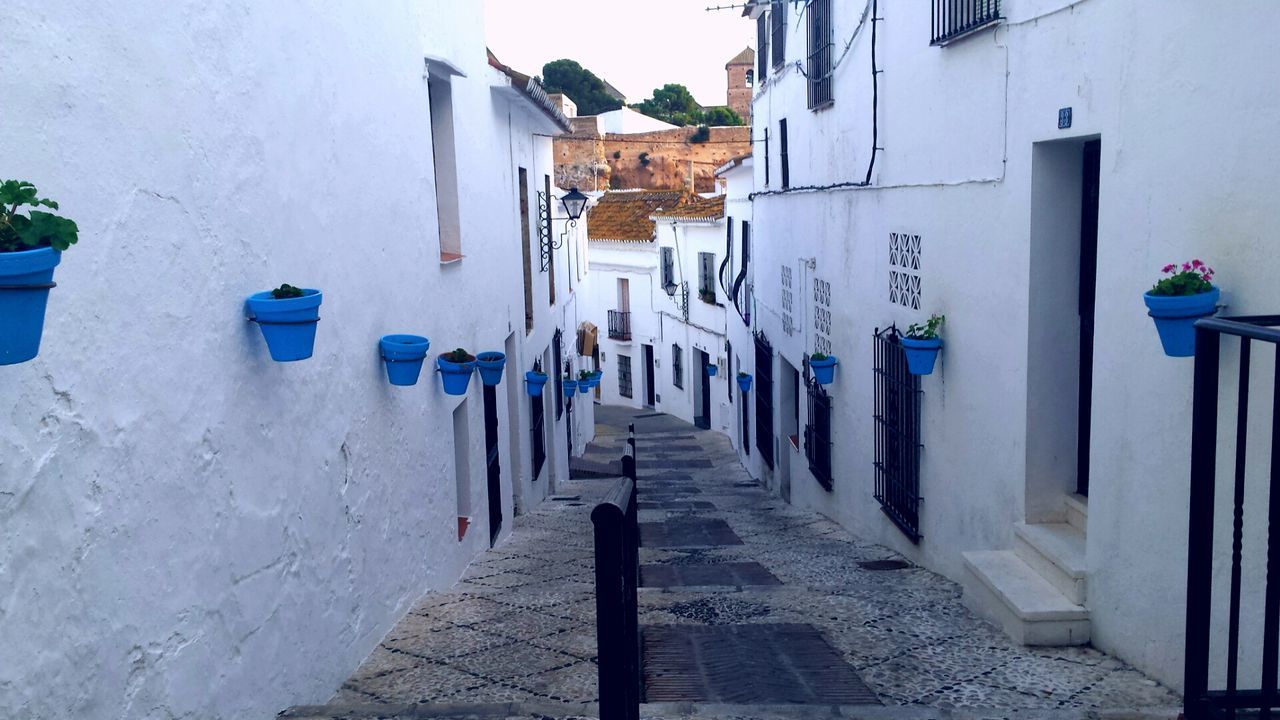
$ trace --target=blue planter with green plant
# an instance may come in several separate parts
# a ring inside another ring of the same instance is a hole
[[[272,359],[279,362],[288,362],[306,359],[312,356],[322,297],[320,290],[299,288],[286,284],[274,290],[259,292],[249,297],[246,304],[249,318],[258,324],[266,342]]]
[[[53,281],[54,269],[60,263],[61,253],[77,242],[79,230],[73,221],[34,208],[59,209],[55,201],[39,198],[35,186],[23,181],[7,180],[0,184],[0,365],[9,365],[29,361],[38,355],[42,336],[49,292],[55,285]]]
[[[705,366],[706,368],[706,372],[709,377],[715,377],[718,372],[718,366],[715,364],[709,364]]]
[[[835,356],[831,356],[821,353],[815,353],[810,356],[809,364],[813,374],[814,380],[820,385],[828,385],[832,383],[834,379],[834,368],[838,364],[838,360]]]
[[[452,351],[439,355],[437,359],[437,366],[441,376],[443,388],[446,394],[457,396],[466,395],[469,387],[469,382],[476,366],[476,358],[468,353],[465,349],[458,348]]]
[[[566,399],[567,398],[571,398],[577,391],[578,385],[577,381],[570,378],[565,378],[562,383],[562,391]]]
[[[1170,264],[1165,266],[1162,271],[1169,276],[1161,279],[1144,296],[1144,301],[1156,326],[1165,355],[1172,357],[1189,357],[1195,354],[1195,323],[1198,319],[1215,314],[1221,291],[1212,284],[1214,270],[1198,259],[1178,265]]]
[[[538,397],[542,395],[544,387],[548,379],[548,375],[544,373],[536,371],[528,371],[525,376],[527,385],[527,392],[530,397]]]
[[[925,324],[912,324],[908,328],[905,336],[901,338],[909,372],[914,375],[929,375],[933,373],[938,354],[943,344],[938,332],[945,321],[945,316],[933,314]]]
[[[379,342],[381,356],[384,361],[389,382],[397,386],[412,386],[417,383],[430,343],[426,337],[408,334],[390,334],[382,337]]]
[[[745,393],[750,391],[753,376],[744,372],[738,372],[737,381],[741,391]]]
[[[483,384],[489,386],[496,386],[500,384],[505,364],[505,353],[491,351],[478,354],[476,358],[476,364]]]

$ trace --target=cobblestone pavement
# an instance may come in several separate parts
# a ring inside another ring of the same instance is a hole
[[[723,435],[695,429],[666,416],[640,416],[638,426],[641,524],[686,519],[722,519],[742,543],[690,549],[641,548],[641,564],[651,566],[645,574],[649,583],[705,582],[705,563],[736,563],[730,582],[761,583],[640,588],[640,625],[810,624],[858,674],[885,706],[914,706],[910,718],[961,709],[983,716],[1083,717],[1098,709],[1148,709],[1176,716],[1177,696],[1121,662],[1090,648],[1033,649],[1018,646],[962,606],[960,586],[924,569],[868,570],[859,562],[900,559],[889,549],[862,541],[818,515],[790,507],[752,484]],[[476,561],[451,592],[426,595],[335,695],[333,706],[381,708],[387,717],[416,704],[516,703],[495,716],[588,717],[596,698],[593,569],[590,510],[614,480],[572,481],[531,513],[517,519],[511,538]],[[600,456],[621,455],[624,427],[633,413],[599,407],[597,442],[590,451]],[[707,717],[706,709],[658,704],[646,706],[645,717]],[[747,713],[739,706],[733,717],[786,717],[763,708]],[[878,717],[891,708],[866,707],[850,716]],[[839,707],[822,712],[840,717]]]

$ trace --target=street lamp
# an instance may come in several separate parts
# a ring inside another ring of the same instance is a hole
[[[562,248],[570,228],[576,227],[578,219],[580,219],[590,198],[574,187],[560,199],[567,218],[567,224],[557,238],[553,238],[551,227],[554,220],[561,220],[566,218],[551,218],[550,196],[539,190],[540,217],[539,230],[541,250],[541,270],[546,273],[550,265],[553,252]]]
[[[580,218],[588,202],[588,198],[585,194],[581,193],[577,187],[572,187],[570,191],[560,199],[568,217],[570,223],[576,225],[576,221]]]

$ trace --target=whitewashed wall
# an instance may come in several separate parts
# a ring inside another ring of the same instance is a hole
[[[380,334],[399,331],[429,335],[433,351],[514,348],[513,370],[525,367],[519,238],[512,165],[518,154],[550,169],[550,141],[533,144],[492,93],[478,5],[445,2],[231,3],[163,2],[103,3],[73,1],[0,9],[8,40],[0,46],[0,89],[7,101],[0,141],[5,176],[32,180],[80,224],[81,240],[59,267],[40,358],[0,372],[0,595],[0,716],[32,718],[265,717],[293,703],[323,702],[423,591],[451,585],[472,556],[488,546],[481,396],[474,378],[468,402],[470,493],[460,504],[455,488],[452,413],[456,406],[429,368],[416,388],[389,387],[375,345]],[[453,81],[465,260],[439,264],[425,55],[447,59],[468,75]],[[325,291],[314,359],[294,364],[271,363],[257,327],[242,318],[244,297],[284,281]],[[516,393],[498,389],[504,454],[503,507],[510,528],[514,470],[527,467],[527,407],[509,423],[510,405],[527,402],[522,381]],[[568,299],[539,315],[538,337],[574,314]],[[456,536],[458,505],[469,505],[476,523],[461,544]],[[514,463],[508,443],[526,453]]]
[[[1029,465],[1028,427],[1055,410],[1029,407],[1030,393],[1045,389],[1032,375],[1045,361],[1041,338],[1055,335],[1032,311],[1076,300],[1032,295],[1031,216],[1033,145],[1101,136],[1102,152],[1091,495],[1088,538],[1089,596],[1094,643],[1176,687],[1181,685],[1192,362],[1164,357],[1140,297],[1165,263],[1199,256],[1215,264],[1233,314],[1274,313],[1280,306],[1270,258],[1280,218],[1269,196],[1280,175],[1272,162],[1280,103],[1265,91],[1280,65],[1265,27],[1280,19],[1280,7],[1259,0],[1214,9],[1173,2],[1154,14],[1144,3],[1007,0],[1001,26],[944,48],[929,48],[929,4],[880,2],[877,29],[879,152],[870,189],[757,196],[755,201],[758,320],[783,359],[799,369],[803,353],[813,351],[811,283],[815,278],[833,283],[833,352],[842,359],[833,384],[836,488],[828,494],[809,476],[801,455],[790,476],[791,498],[956,579],[962,576],[961,551],[1011,547],[1013,522],[1044,512]],[[754,138],[770,130],[770,184],[765,186],[763,157],[755,157],[756,191],[779,189],[778,119],[789,120],[791,186],[862,181],[872,149],[870,25],[835,74],[835,107],[817,112],[806,109],[804,80],[792,65],[805,46],[804,23],[790,24],[788,65],[762,85],[754,105]],[[873,499],[872,331],[924,319],[931,312],[946,313],[945,344],[937,373],[924,379],[921,543],[913,545],[883,517]],[[922,237],[923,306],[918,312],[888,303],[888,244],[891,231]],[[837,50],[851,36],[865,3],[834,2]],[[782,266],[798,281],[793,336],[782,332]],[[1246,524],[1246,547],[1260,544],[1260,523]],[[1058,130],[1058,109],[1071,106],[1074,126]],[[1265,450],[1250,466],[1259,480],[1265,476]],[[790,413],[778,397],[778,417]],[[1254,372],[1270,373],[1268,358]],[[1270,392],[1262,380],[1253,392]]]

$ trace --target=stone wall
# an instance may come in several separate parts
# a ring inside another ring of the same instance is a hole
[[[714,170],[728,160],[751,151],[750,127],[711,127],[709,141],[702,143],[690,143],[689,138],[697,131],[693,126],[647,133],[598,135],[592,132],[587,124],[578,125],[578,121],[590,118],[577,118],[574,135],[555,139],[556,177],[559,187],[575,186],[585,189],[684,189],[689,187],[691,164],[695,192],[712,192],[715,188]]]

